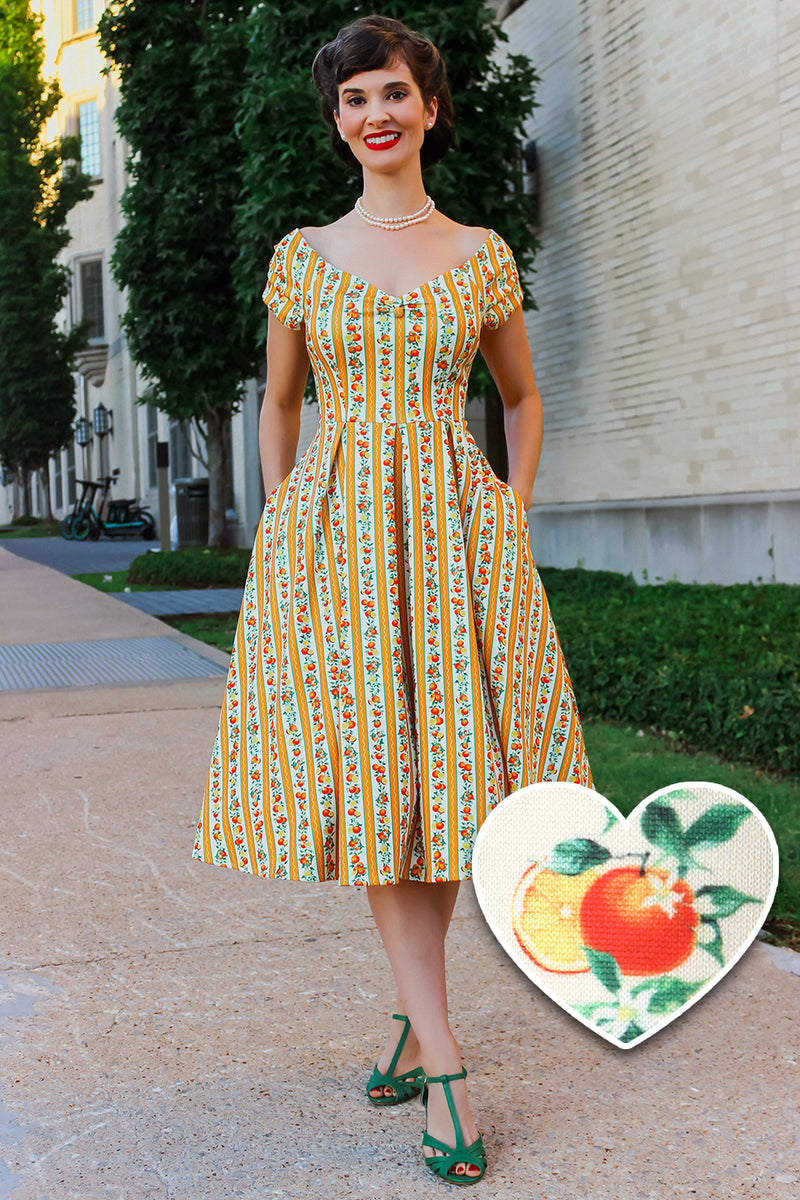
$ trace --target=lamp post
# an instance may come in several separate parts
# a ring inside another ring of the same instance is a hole
[[[101,401],[93,411],[92,421],[94,432],[100,442],[99,457],[99,476],[103,474],[105,468],[104,457],[103,439],[112,432],[112,421],[113,413]]]
[[[83,469],[84,477],[88,479],[92,477],[91,455],[90,444],[92,440],[92,427],[91,423],[87,417],[82,416],[76,421],[75,428],[75,442],[83,449]]]

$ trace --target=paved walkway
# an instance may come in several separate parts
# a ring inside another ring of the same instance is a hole
[[[138,539],[119,539],[79,542],[71,541],[58,537],[41,537],[37,538],[0,538],[0,548],[32,562],[47,566],[69,575],[125,570],[135,558],[151,549],[153,544]]]
[[[424,1170],[420,1147],[424,1118],[418,1103],[377,1111],[362,1092],[395,999],[363,890],[262,881],[195,862],[189,857],[225,681],[220,674],[194,680],[0,693],[3,764],[0,912],[4,915],[0,991],[0,1197],[12,1200],[304,1200],[366,1200],[388,1196],[442,1200],[449,1193]],[[601,1041],[539,994],[496,945],[466,884],[460,893],[449,943],[450,999],[490,1160],[489,1174],[470,1194],[479,1200],[794,1200],[800,1188],[797,1139],[799,956],[756,944],[711,994],[661,1033],[627,1053]],[[36,565],[10,570],[14,557],[0,552],[3,643],[13,644],[175,636],[154,618]]]
[[[211,589],[187,589],[172,591],[113,593],[114,599],[121,601],[140,611],[156,616],[200,615],[238,612],[241,606],[243,589],[209,588]]]
[[[4,618],[0,630],[0,691],[134,683],[216,677],[226,674],[228,657],[219,651],[178,633],[154,618],[47,567],[40,566],[0,548],[0,602]]]

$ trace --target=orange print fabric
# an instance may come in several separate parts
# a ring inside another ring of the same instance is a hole
[[[193,857],[262,876],[353,885],[392,883],[402,879],[445,881],[471,877],[473,840],[486,815],[510,793],[532,782],[559,780],[593,786],[577,706],[549,606],[532,554],[522,497],[495,474],[464,421],[468,379],[483,326],[497,327],[522,301],[513,253],[494,230],[470,260],[398,298],[330,264],[295,230],[277,243],[263,300],[286,326],[304,330],[321,416],[312,443],[282,483],[267,496],[250,564]]]

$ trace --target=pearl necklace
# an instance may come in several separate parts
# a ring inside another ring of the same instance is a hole
[[[435,203],[431,197],[427,196],[425,205],[416,213],[402,217],[378,217],[366,211],[359,196],[355,203],[355,210],[364,221],[371,225],[391,231],[401,229],[424,221],[428,218],[435,207]]]

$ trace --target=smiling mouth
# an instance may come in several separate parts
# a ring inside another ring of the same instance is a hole
[[[401,136],[399,132],[395,131],[383,133],[381,134],[369,135],[363,139],[369,149],[380,150],[390,148],[397,144]]]

